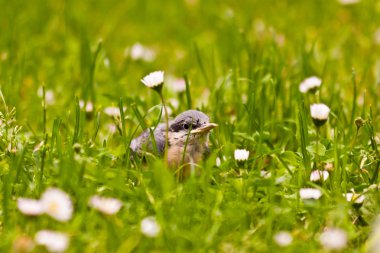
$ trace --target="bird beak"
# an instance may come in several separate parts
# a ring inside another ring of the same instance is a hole
[[[215,124],[216,123],[208,123],[196,129],[190,131],[192,132],[189,133],[193,134],[204,133],[208,132],[219,125]]]

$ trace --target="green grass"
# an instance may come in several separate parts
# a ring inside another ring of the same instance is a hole
[[[357,4],[344,6],[335,1],[190,1],[70,1],[34,1],[0,1],[0,85],[2,94],[0,104],[0,252],[11,252],[15,241],[22,236],[33,237],[39,230],[50,229],[67,233],[71,240],[68,252],[325,252],[318,239],[326,226],[345,230],[349,240],[344,252],[366,252],[368,238],[380,209],[379,184],[379,129],[380,45],[375,43],[375,33],[380,27],[380,4],[375,0],[363,0]],[[161,159],[151,156],[143,164],[139,159],[131,160],[128,145],[143,129],[157,124],[161,114],[160,97],[140,82],[142,76],[156,70],[164,70],[166,74],[185,78],[188,90],[181,94],[174,92],[166,82],[163,91],[173,117],[190,108],[202,110],[219,126],[210,136],[211,154],[200,166],[202,174],[180,183]],[[58,187],[70,195],[74,204],[74,214],[70,221],[61,223],[47,216],[27,217],[17,210],[17,197],[39,198],[47,187]],[[88,207],[88,199],[95,194],[119,198],[124,203],[122,208],[115,216],[106,216]],[[318,146],[316,131],[310,116],[310,103],[323,102],[331,108],[329,120],[320,130]],[[154,62],[135,61],[124,54],[136,41],[156,51]],[[300,94],[298,86],[302,80],[314,74],[324,80],[318,95]],[[155,238],[148,238],[140,232],[140,221],[148,216],[155,216],[163,231]],[[309,181],[311,171],[328,163],[333,166],[329,179],[321,184]],[[324,195],[316,201],[303,201],[299,196],[299,188],[319,188]],[[280,231],[290,231],[294,241],[284,249],[278,246],[272,237]],[[354,205],[341,196],[352,189],[366,196],[363,205]],[[244,163],[236,163],[233,151],[238,148],[250,150],[250,159]],[[103,112],[108,105],[126,109],[121,117],[110,117]],[[79,105],[80,100],[94,103],[94,112],[86,113]],[[354,122],[360,116],[366,123],[358,129]],[[219,167],[214,164],[217,157],[223,158]],[[49,102],[50,91],[54,93],[54,100]],[[261,171],[269,172],[271,176],[263,177]],[[42,96],[37,95],[40,87],[44,87]],[[110,132],[109,125],[115,126],[116,132]]]

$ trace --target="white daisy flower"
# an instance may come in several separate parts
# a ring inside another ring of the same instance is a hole
[[[47,214],[53,218],[59,221],[64,222],[70,220],[72,216],[73,212],[73,207],[72,202],[68,194],[61,190],[57,188],[48,188],[43,194],[40,201],[41,201],[44,211]]]
[[[93,105],[91,101],[88,101],[86,104],[85,101],[81,100],[79,101],[79,105],[81,109],[85,109],[86,112],[92,112],[93,110]]]
[[[313,76],[308,78],[307,78],[300,83],[299,89],[301,93],[305,93],[309,92],[314,93],[320,86],[322,82],[323,81],[319,78],[315,76]]]
[[[318,189],[308,188],[302,188],[299,190],[300,198],[303,199],[318,199],[322,196],[322,192]]]
[[[215,165],[218,167],[220,167],[221,163],[221,161],[220,157],[216,157]]]
[[[104,197],[97,195],[95,195],[91,197],[89,203],[90,207],[91,207],[105,214],[110,215],[116,214],[120,209],[122,206],[122,202],[118,199],[114,198],[110,198]]]
[[[277,233],[276,233],[273,238],[277,245],[281,247],[285,247],[290,245],[292,243],[293,239],[292,235],[289,232],[285,231],[281,231]]]
[[[160,87],[163,85],[164,81],[164,71],[155,71],[145,76],[141,81],[144,85],[150,88],[155,88]]]
[[[245,149],[236,149],[234,153],[234,157],[236,161],[244,161],[248,160],[249,156],[249,151]]]
[[[132,60],[136,61],[141,60],[146,62],[150,62],[154,61],[156,57],[156,53],[152,49],[145,46],[139,43],[135,43],[130,49],[129,53]]]
[[[365,198],[365,196],[363,195],[352,193],[345,193],[347,194],[343,194],[343,195],[346,199],[348,202],[352,202],[358,204],[362,204],[364,202]]]
[[[330,111],[330,108],[324,104],[312,104],[310,107],[311,116],[315,125],[318,127],[322,126],[328,119]]]
[[[169,76],[167,83],[169,88],[173,91],[179,93],[184,92],[186,89],[186,83],[184,78],[170,77]]]
[[[271,172],[263,170],[262,171],[261,169],[260,174],[262,177],[267,179],[271,177]]]
[[[157,222],[155,217],[149,216],[151,217],[147,217],[142,220],[140,226],[141,232],[148,237],[157,237],[161,230],[161,228],[159,224]]]
[[[224,156],[220,157],[216,157],[215,165],[218,167],[220,167],[223,161],[226,161],[226,157]]]
[[[17,206],[20,211],[21,212],[26,215],[34,216],[43,214],[44,213],[44,209],[42,204],[41,201],[32,199],[24,198],[18,198],[17,202]]]
[[[109,107],[105,107],[103,111],[105,114],[111,117],[120,117],[120,111],[119,107],[111,106]]]
[[[109,134],[111,134],[111,135],[115,133],[116,133],[117,129],[117,126],[114,124],[110,123],[106,125],[106,127],[108,130]]]
[[[51,105],[55,103],[55,96],[53,90],[45,90],[45,100],[47,105]],[[43,87],[42,86],[40,87],[39,88],[37,92],[37,94],[41,99],[43,96]]]
[[[312,104],[310,107],[310,109],[311,115],[313,119],[323,120],[327,120],[330,112],[330,108],[324,104]]]
[[[68,248],[69,244],[69,237],[65,234],[64,233],[47,230],[42,230],[37,232],[35,236],[35,240],[37,244],[45,246],[48,251],[56,253],[63,252]]]
[[[323,247],[327,250],[340,250],[345,248],[347,244],[347,235],[345,231],[341,229],[337,228],[326,228],[322,233],[320,237],[320,242]]]
[[[288,179],[289,181],[289,177],[285,176],[282,176],[275,179],[275,184],[281,184],[287,181]]]
[[[310,181],[320,181],[322,178],[324,182],[325,181],[327,180],[329,176],[329,172],[324,170],[323,171],[321,170],[314,170],[313,172],[312,170],[310,177]]]

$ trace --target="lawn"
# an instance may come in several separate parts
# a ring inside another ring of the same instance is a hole
[[[213,1],[203,0],[125,1],[21,0],[9,1],[1,0],[0,8],[0,252],[285,252],[380,252],[379,144],[380,76],[380,2],[376,0],[269,0]],[[200,172],[180,181],[162,157],[152,152],[143,159],[130,153],[129,143],[143,131],[164,121],[162,101],[158,93],[141,82],[145,75],[155,71],[165,71],[162,93],[170,119],[189,109],[202,110],[218,127],[210,132],[209,155],[195,166]]]

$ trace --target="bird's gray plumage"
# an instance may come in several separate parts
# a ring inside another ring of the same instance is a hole
[[[130,147],[133,151],[137,153],[141,153],[141,151],[146,150],[151,151],[152,149],[152,143],[150,135],[150,130],[146,129],[140,136],[132,140]],[[157,148],[157,150],[161,155],[164,151],[165,147],[165,136],[166,124],[164,123],[160,123],[156,128],[153,133],[154,135]]]
[[[178,134],[175,136],[182,136],[177,133],[183,133],[182,137],[186,136],[190,130],[193,130],[206,124],[209,123],[209,117],[202,112],[195,110],[189,110],[180,114],[173,120],[169,122],[169,134],[176,133]],[[150,135],[150,130],[146,129],[140,136],[132,140],[130,147],[133,151],[139,154],[145,150],[152,151],[152,143]],[[166,123],[160,123],[153,132],[155,139],[158,153],[163,155],[165,148]]]
[[[169,130],[173,132],[177,132],[183,130],[187,130],[191,127],[191,129],[195,129],[207,123],[209,123],[209,117],[205,114],[202,112],[195,110],[189,110],[180,114],[173,120],[169,126]],[[188,128],[186,129],[186,125]]]

